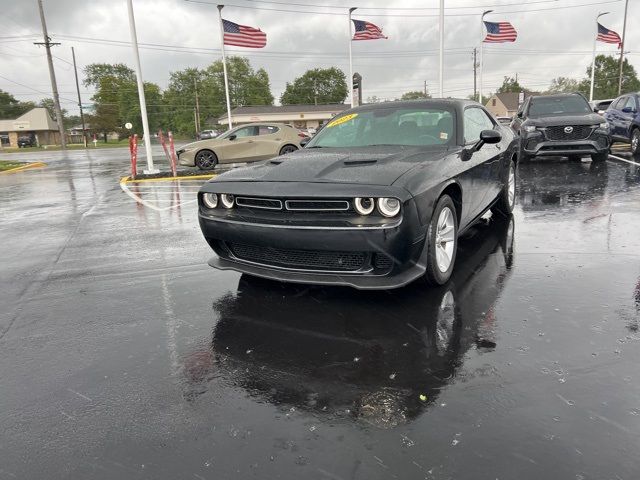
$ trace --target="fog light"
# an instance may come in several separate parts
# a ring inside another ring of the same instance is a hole
[[[388,217],[393,217],[397,215],[400,211],[400,201],[395,198],[379,198],[377,202],[378,209],[383,216]]]
[[[375,202],[373,198],[361,198],[359,197],[354,199],[354,207],[357,213],[361,215],[370,215],[373,211],[375,206]]]
[[[217,208],[218,204],[218,198],[217,194],[213,193],[204,193],[202,197],[202,200],[204,204],[207,208],[213,209]]]
[[[223,206],[228,209],[232,208],[234,205],[234,196],[230,194],[222,194],[220,198]]]

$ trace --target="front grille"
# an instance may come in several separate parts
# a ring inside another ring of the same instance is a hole
[[[275,210],[282,210],[282,202],[277,199],[260,198],[248,197],[236,197],[236,204],[240,207],[245,207],[262,209]]]
[[[545,131],[547,139],[553,141],[576,140],[583,140],[588,138],[591,134],[594,126],[586,125],[568,126],[564,125],[562,126],[554,126],[546,127]],[[572,131],[568,132],[564,130],[571,127]]]
[[[377,253],[374,258],[374,265],[376,269],[386,271],[391,270],[392,266],[393,266],[393,262],[392,258],[388,256],[383,254]]]
[[[350,206],[349,202],[345,200],[285,200],[285,208],[290,211],[345,211],[349,210]]]
[[[366,265],[368,255],[364,252],[327,251],[282,249],[278,248],[229,242],[226,245],[234,256],[239,259],[266,265],[297,269],[308,270],[341,271],[345,272],[362,270]]]

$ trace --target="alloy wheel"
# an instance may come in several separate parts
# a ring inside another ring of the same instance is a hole
[[[633,134],[631,142],[631,147],[632,153],[639,153],[640,141],[640,130],[636,129]]]
[[[509,207],[513,208],[515,200],[516,180],[516,176],[515,171],[514,164],[512,161],[510,164],[508,182],[508,197]]]
[[[203,151],[198,153],[197,158],[198,164],[201,168],[206,169],[212,167],[214,164],[214,157],[213,153],[207,151]]]
[[[439,270],[443,273],[448,271],[451,265],[454,253],[456,236],[454,214],[449,207],[444,207],[441,211],[438,218],[435,243],[436,245],[436,262]]]

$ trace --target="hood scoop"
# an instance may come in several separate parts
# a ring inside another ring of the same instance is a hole
[[[268,164],[273,165],[279,165],[283,163],[283,160],[272,160],[268,162],[270,163]]]
[[[374,159],[369,159],[365,160],[346,160],[344,161],[344,165],[349,166],[359,166],[372,164],[376,164],[378,160]]]

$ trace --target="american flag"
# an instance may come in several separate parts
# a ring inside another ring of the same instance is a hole
[[[381,28],[369,22],[358,20],[352,19],[355,27],[355,32],[352,40],[365,40],[384,39],[388,39],[383,33]]]
[[[266,44],[266,34],[259,29],[248,26],[240,25],[223,19],[224,39],[224,44],[229,45],[253,48],[263,48]]]
[[[488,33],[483,41],[485,43],[494,43],[515,42],[517,37],[517,33],[513,26],[508,22],[490,22],[484,21]]]
[[[598,23],[598,34],[596,40],[606,43],[614,44],[618,44],[619,49],[622,42],[620,36],[614,31],[610,30]]]

